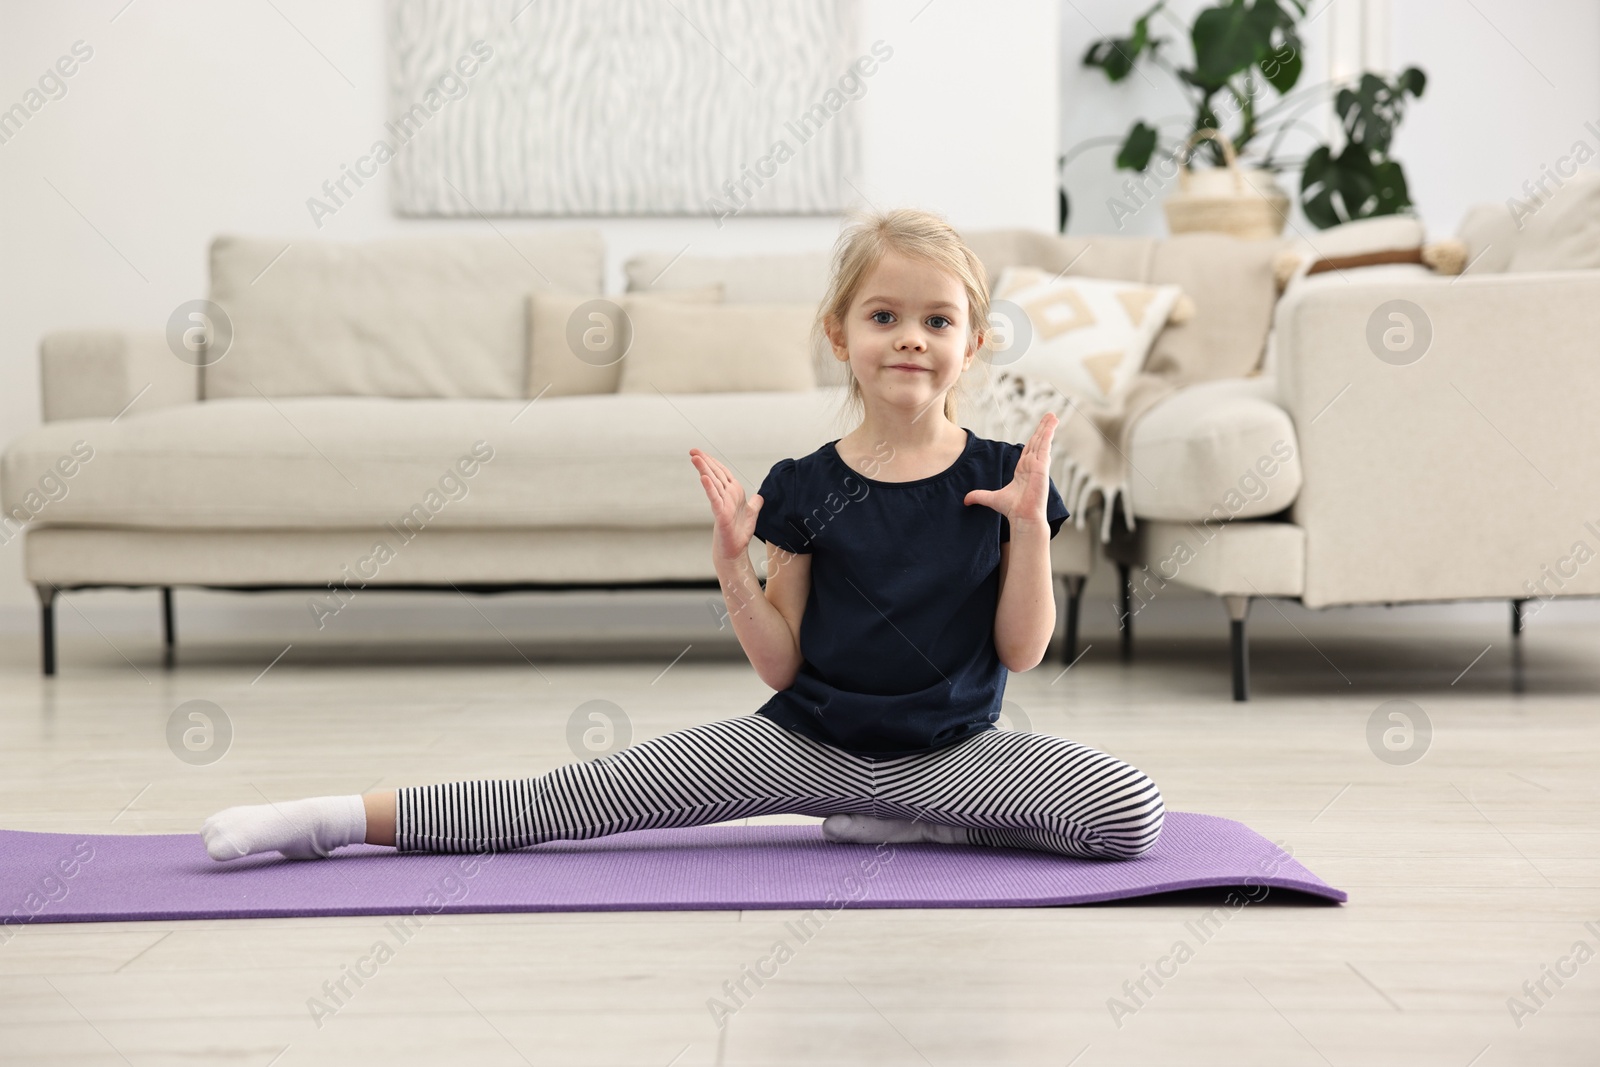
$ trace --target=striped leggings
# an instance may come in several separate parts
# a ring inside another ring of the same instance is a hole
[[[591,761],[570,763],[534,778],[407,787],[397,790],[396,848],[402,851],[445,852],[505,851],[552,840],[588,839],[636,829],[703,825],[758,815],[855,813],[965,827],[970,844],[1019,847],[1090,858],[1128,858],[1144,852],[1156,842],[1165,815],[1161,793],[1148,776],[1112,756],[1067,739],[1046,734],[988,730],[940,750],[873,762],[787,729],[761,715],[752,714],[675,731]]]

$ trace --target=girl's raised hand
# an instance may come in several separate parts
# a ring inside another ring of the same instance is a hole
[[[746,554],[763,499],[759,493],[747,501],[743,487],[721,462],[698,449],[690,448],[689,454],[701,477],[701,482],[713,510],[715,523],[713,552],[722,559],[733,560]]]
[[[1001,490],[972,489],[964,498],[963,504],[983,504],[1006,516],[1014,530],[1019,522],[1034,522],[1042,525],[1046,520],[1048,501],[1050,452],[1054,429],[1060,421],[1054,413],[1046,412],[1018,459],[1011,481]]]

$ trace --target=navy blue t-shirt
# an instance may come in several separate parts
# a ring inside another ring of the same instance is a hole
[[[758,490],[763,499],[753,536],[788,553],[811,553],[811,587],[800,628],[802,663],[792,684],[769,699],[757,712],[785,727],[861,756],[888,758],[938,749],[996,727],[1007,674],[994,645],[993,630],[999,598],[1000,543],[1009,539],[1009,519],[986,505],[962,503],[972,489],[1002,490],[1010,481],[1024,446],[985,439],[968,430],[966,447],[954,465],[930,477],[895,483],[868,478],[844,464],[832,441],[800,459],[783,459],[773,466]],[[1049,484],[1046,515],[1053,538],[1069,513],[1053,481]]]

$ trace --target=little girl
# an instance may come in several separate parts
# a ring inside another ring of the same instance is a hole
[[[777,691],[757,712],[669,733],[593,761],[572,763],[529,779],[464,782],[225,809],[206,820],[201,831],[211,858],[225,861],[268,850],[307,859],[357,841],[421,853],[500,851],[644,828],[693,826],[781,812],[821,816],[827,840],[866,843],[918,841],[1041,849],[1079,858],[1132,858],[1155,844],[1165,815],[1161,793],[1144,773],[1107,754],[1058,736],[996,729],[1007,671],[1026,671],[1042,661],[1056,622],[1048,543],[1069,513],[1047,472],[1055,416],[1046,415],[1026,446],[983,439],[955,423],[955,388],[984,342],[990,300],[983,265],[941,217],[904,208],[852,220],[836,246],[831,284],[816,317],[815,333],[850,370],[847,399],[863,416],[855,430],[799,459],[779,460],[751,500],[724,464],[696,448],[689,451],[715,516],[713,558],[736,635],[760,678]],[[752,534],[767,544],[768,580],[762,590],[746,551]]]

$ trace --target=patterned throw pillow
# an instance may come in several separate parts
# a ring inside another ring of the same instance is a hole
[[[1120,395],[1140,372],[1152,345],[1182,296],[1181,287],[1066,276],[1028,266],[1003,269],[991,298],[991,322],[1004,323],[989,355],[991,365],[1021,376],[1042,378],[1064,393],[1107,402]]]

